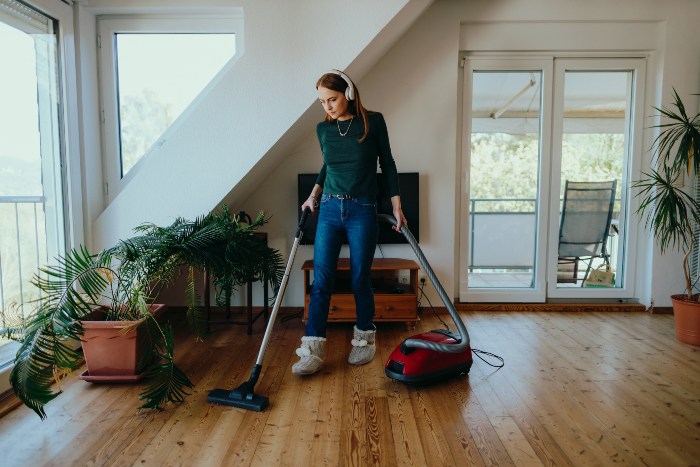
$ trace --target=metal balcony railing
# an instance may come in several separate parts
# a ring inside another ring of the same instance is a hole
[[[470,202],[470,223],[469,272],[478,269],[525,270],[534,268],[535,254],[536,214],[536,198],[472,198]],[[615,212],[619,214],[620,198],[615,200]],[[563,199],[559,200],[562,205]]]
[[[494,268],[515,270],[520,269],[531,269],[534,265],[534,229],[536,198],[475,198],[470,200],[470,239],[469,270],[480,268],[490,269]],[[529,229],[529,235],[520,235],[515,238],[516,243],[501,244],[500,248],[508,251],[508,262],[494,261],[494,255],[481,255],[477,248],[492,247],[495,240],[499,233],[504,231],[503,225],[520,225],[524,227],[517,230],[524,234]],[[504,264],[495,264],[481,263],[481,256],[489,256],[489,263],[499,262]],[[528,241],[528,237],[532,237],[532,242]]]
[[[45,198],[41,196],[0,196],[0,310],[6,310],[11,306],[16,306],[24,317],[29,311],[26,303],[36,297],[36,292],[30,284],[31,279],[41,265],[46,264],[46,237],[44,209]],[[3,321],[0,325],[5,328],[7,323]]]

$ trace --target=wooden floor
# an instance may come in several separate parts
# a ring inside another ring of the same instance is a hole
[[[63,388],[65,393],[47,406],[48,419],[43,421],[23,406],[0,419],[0,449],[3,466],[72,465],[286,465],[299,466],[332,465],[558,466],[611,465],[683,466],[700,464],[700,348],[682,344],[673,337],[673,316],[642,313],[464,312],[474,347],[504,356],[506,365],[497,371],[476,358],[470,375],[426,388],[410,388],[384,377],[383,365],[392,349],[409,334],[401,324],[379,325],[378,354],[372,363],[358,368],[346,364],[352,325],[330,325],[328,361],[323,373],[302,379],[291,374],[293,354],[303,330],[299,319],[277,324],[256,392],[270,397],[271,406],[262,413],[206,404],[206,393],[216,387],[233,387],[247,378],[263,333],[263,322],[258,322],[253,336],[246,336],[244,327],[222,327],[203,343],[195,343],[183,332],[177,342],[178,360],[197,386],[185,403],[162,411],[137,411],[138,385],[94,385],[70,376]],[[426,315],[415,332],[440,327],[435,317]]]

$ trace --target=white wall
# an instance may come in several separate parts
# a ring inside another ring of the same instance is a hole
[[[458,210],[460,170],[458,144],[460,103],[459,53],[470,45],[464,33],[470,26],[518,29],[529,22],[560,23],[561,33],[538,40],[556,46],[598,50],[588,34],[567,33],[569,23],[601,22],[610,25],[643,22],[660,23],[658,37],[625,37],[616,47],[624,48],[642,41],[650,44],[645,108],[669,102],[672,85],[684,96],[700,91],[700,45],[694,22],[700,15],[700,2],[689,0],[635,0],[568,2],[553,0],[457,0],[377,2],[356,2],[350,10],[326,1],[272,2],[208,0],[197,4],[209,7],[243,6],[245,14],[246,57],[204,97],[178,132],[151,159],[139,180],[105,210],[101,193],[99,149],[93,145],[96,111],[88,72],[84,73],[83,101],[85,145],[86,224],[94,224],[95,248],[130,234],[132,226],[146,220],[165,224],[178,215],[194,217],[224,201],[234,210],[243,209],[253,213],[262,208],[272,217],[267,227],[271,244],[287,256],[296,225],[296,173],[317,171],[322,163],[313,127],[324,115],[315,103],[314,79],[329,67],[345,67],[357,82],[368,107],[385,113],[398,170],[421,172],[421,245],[447,292],[457,296],[458,272]],[[669,305],[668,294],[680,292],[678,255],[660,256],[650,241],[639,242],[636,293],[644,304]],[[131,1],[92,0],[78,11],[81,55],[93,53],[94,14],[191,7],[192,1]],[[301,272],[295,267],[283,306],[302,306]],[[502,42],[491,44],[496,51],[522,50],[518,36],[505,34]],[[413,257],[408,246],[384,246],[384,256]],[[296,265],[312,257],[312,247],[301,247]],[[647,130],[643,166],[649,165],[648,147],[654,132]],[[88,69],[94,65],[89,56],[80,62]],[[192,161],[202,156],[209,158],[206,164]],[[234,109],[245,109],[243,121]],[[647,233],[640,229],[639,239],[648,239]],[[431,301],[436,305],[437,296],[431,292]],[[542,35],[538,28],[531,35]]]
[[[463,38],[459,31],[468,23],[482,23],[479,27],[498,26],[536,21],[563,23],[562,31],[567,32],[566,22],[661,22],[659,37],[620,37],[619,48],[625,48],[639,41],[650,44],[645,116],[652,114],[651,106],[669,102],[672,85],[683,95],[700,91],[700,36],[692,31],[700,15],[700,2],[682,0],[648,1],[635,0],[571,2],[555,0],[472,0],[437,0],[382,59],[362,77],[355,77],[367,107],[383,112],[387,120],[394,156],[400,171],[418,171],[421,175],[421,246],[442,284],[449,293],[457,297],[459,164],[457,137],[459,131],[458,116],[462,106],[459,97],[459,53]],[[296,173],[318,171],[322,162],[312,124],[308,124],[306,141],[289,150],[288,154],[249,198],[237,204],[249,211],[264,209],[273,216],[267,228],[273,245],[287,255],[296,223]],[[657,306],[670,306],[669,294],[679,292],[682,287],[678,255],[659,256],[644,231],[640,227],[636,294],[647,306],[652,299]],[[285,306],[303,306],[301,263],[313,255],[311,247],[302,247],[283,302]],[[584,34],[565,38],[568,45],[579,50],[600,50],[601,44]],[[520,49],[518,36],[505,36],[503,42],[493,45],[496,51],[510,51]],[[384,256],[414,257],[408,246],[384,246]],[[648,148],[654,133],[647,129],[644,136],[645,147],[642,167],[649,167]],[[555,50],[563,38],[556,36],[542,39]],[[430,292],[431,303],[437,306],[441,303],[434,292]],[[316,111],[317,121],[324,116],[319,107]]]
[[[177,129],[166,136],[163,144],[141,161],[136,174],[111,203],[93,219],[93,249],[114,245],[119,238],[131,235],[133,227],[145,222],[168,224],[178,216],[192,218],[213,209],[227,196],[248,197],[251,181],[264,180],[268,169],[275,164],[278,147],[290,140],[298,141],[297,124],[316,100],[313,83],[322,72],[331,67],[348,68],[353,61],[363,62],[360,55],[373,56],[374,51],[366,47],[385,35],[386,48],[401,34],[431,1],[425,0],[354,1],[350,9],[346,4],[317,0],[295,2],[240,0],[234,3],[209,0],[205,2],[152,0],[144,2],[95,0],[84,7],[86,20],[89,15],[136,12],[195,11],[199,6],[242,7],[244,11],[245,35],[245,51],[228,70],[218,77],[218,81],[207,89],[176,123]],[[101,197],[101,192],[88,193],[88,199]],[[86,43],[95,38],[81,37]],[[87,176],[100,176],[96,172]]]

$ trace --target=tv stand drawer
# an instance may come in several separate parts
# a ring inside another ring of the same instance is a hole
[[[415,294],[387,295],[375,294],[375,321],[396,321],[417,320],[417,297]],[[356,320],[356,310],[354,298],[353,294],[332,294],[330,302],[328,320],[330,322],[343,322]],[[305,299],[305,306],[304,321],[308,316],[308,308],[310,299],[307,295]]]
[[[374,293],[375,307],[374,322],[381,322],[402,321],[408,323],[412,329],[418,320],[417,311],[417,289],[419,265],[411,260],[395,258],[375,258],[372,265],[371,276],[376,288]],[[347,258],[341,258],[338,263],[335,290],[330,299],[328,322],[356,322],[356,310],[354,298],[346,277],[349,271],[349,262]],[[312,281],[310,276],[313,271],[313,261],[309,260],[301,267],[304,271],[304,279],[305,301],[303,321],[308,320],[308,313]],[[408,271],[408,276],[400,276],[400,270]]]

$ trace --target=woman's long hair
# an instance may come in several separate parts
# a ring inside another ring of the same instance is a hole
[[[359,92],[353,81],[351,80],[353,84],[355,100],[348,101],[348,112],[355,116],[361,117],[364,123],[364,135],[358,140],[360,143],[365,140],[369,132],[369,124],[367,116],[367,111],[362,104]],[[345,94],[346,89],[349,87],[347,82],[339,75],[335,73],[330,72],[322,75],[318,80],[316,84],[316,89],[322,87]],[[333,119],[327,114],[326,119],[327,122],[332,123]]]

